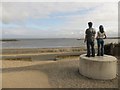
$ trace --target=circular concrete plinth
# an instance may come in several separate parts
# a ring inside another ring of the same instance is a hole
[[[116,77],[117,69],[117,59],[114,57],[109,55],[99,56],[92,57],[88,57],[84,56],[87,54],[83,54],[81,55],[80,56],[80,61],[79,70],[80,74],[81,74],[87,77],[95,79],[100,79],[104,80],[113,79]]]

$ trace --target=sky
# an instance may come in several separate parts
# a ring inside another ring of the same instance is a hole
[[[84,38],[86,28],[88,28],[87,24],[89,21],[93,22],[93,26],[95,29],[97,33],[99,26],[99,25],[103,25],[106,33],[108,37],[114,37],[118,36],[118,3],[116,2],[1,2],[0,9],[0,10],[2,13],[0,16],[0,27],[2,30],[2,37],[5,38]]]

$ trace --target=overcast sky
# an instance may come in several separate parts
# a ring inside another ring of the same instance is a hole
[[[50,2],[6,2],[2,2],[2,6],[0,6],[1,9],[0,10],[2,10],[2,17],[0,14],[0,29],[2,26],[2,32],[3,38],[84,38],[85,28],[86,30],[88,21],[92,21],[93,22],[93,26],[98,32],[98,28],[101,24],[104,26],[107,36],[111,37],[112,36],[118,36],[118,3],[116,2],[97,2]]]

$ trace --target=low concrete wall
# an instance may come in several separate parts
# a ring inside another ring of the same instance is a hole
[[[83,55],[80,55],[80,63],[79,70],[80,74],[81,74],[87,77],[95,79],[104,79],[102,80],[114,79],[116,77],[117,71],[117,59],[115,57],[108,55],[100,56],[90,57],[86,57],[85,54],[81,54]]]

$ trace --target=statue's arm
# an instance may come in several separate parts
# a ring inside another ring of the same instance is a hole
[[[87,40],[86,37],[86,36],[85,34],[84,44]]]
[[[97,39],[99,38],[99,32],[97,32],[96,40]]]
[[[87,40],[87,29],[85,32],[85,35],[84,44]]]
[[[105,33],[104,32],[104,37],[105,35],[104,39],[108,38],[107,37]]]

